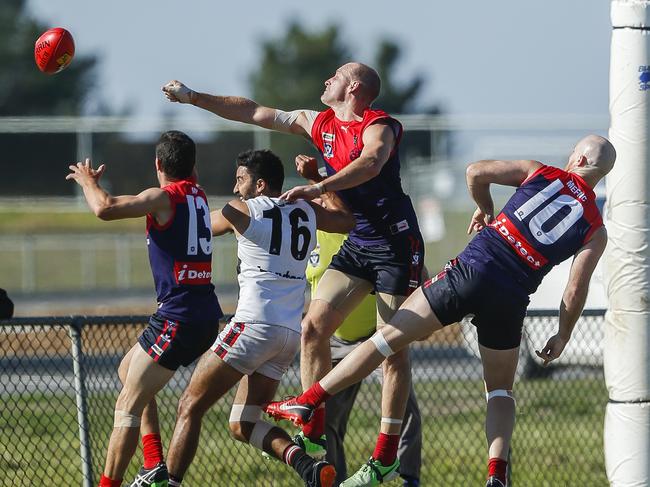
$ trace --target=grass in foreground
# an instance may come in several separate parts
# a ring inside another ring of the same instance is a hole
[[[607,485],[603,459],[602,436],[606,393],[602,380],[546,380],[519,382],[516,390],[518,401],[518,417],[513,444],[513,487],[525,487],[539,485]],[[0,469],[3,485],[35,485],[39,483],[76,486],[82,484],[74,397],[53,392],[4,396],[0,419]],[[422,484],[442,483],[457,486],[480,485],[485,477],[486,450],[483,429],[485,403],[481,383],[473,381],[442,381],[416,384],[423,425]],[[226,430],[232,394],[218,403],[206,416],[196,460],[185,478],[187,485],[243,485],[279,487],[301,485],[294,471],[279,462],[266,460],[253,448],[230,439]],[[379,421],[379,387],[375,384],[364,384],[351,417],[346,444],[349,475],[372,453]],[[96,481],[102,466],[111,426],[115,393],[93,393],[89,399],[93,472]],[[165,392],[158,401],[165,445],[170,441],[178,395]],[[128,471],[125,481],[131,479],[139,467],[141,455],[139,450]],[[296,430],[285,424],[291,435]]]

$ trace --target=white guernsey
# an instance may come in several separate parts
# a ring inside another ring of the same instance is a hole
[[[304,304],[306,258],[316,246],[316,219],[314,211],[310,204],[302,200],[291,203],[265,196],[259,196],[245,201],[250,213],[250,224],[244,233],[238,236],[238,257],[240,261],[239,283],[240,291],[237,310],[232,321],[236,322],[269,324],[285,326],[299,333]]]

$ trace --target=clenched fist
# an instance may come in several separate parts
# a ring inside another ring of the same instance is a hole
[[[162,90],[169,101],[189,104],[193,103],[196,93],[181,82],[177,80],[172,80],[163,86]]]

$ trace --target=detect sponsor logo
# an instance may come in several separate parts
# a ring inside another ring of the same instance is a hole
[[[501,214],[489,225],[496,229],[499,234],[511,247],[520,258],[530,267],[536,270],[547,264],[548,260],[538,252],[534,248],[520,233],[517,229],[504,214]]]
[[[174,273],[177,284],[186,285],[205,285],[210,283],[211,279],[211,262],[174,262]]]

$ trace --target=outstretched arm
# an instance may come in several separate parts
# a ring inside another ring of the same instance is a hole
[[[169,101],[194,105],[226,119],[255,125],[273,130],[301,135],[310,138],[314,115],[310,110],[300,110],[293,112],[286,112],[257,104],[252,100],[243,97],[231,96],[220,96],[197,92],[191,89],[179,81],[173,79],[161,88]]]
[[[593,234],[593,236],[575,255],[571,268],[569,279],[561,300],[559,314],[559,326],[558,333],[551,337],[541,351],[536,351],[537,355],[544,360],[544,366],[559,357],[570,339],[573,329],[584,307],[588,292],[589,283],[598,261],[602,255],[607,243],[607,233],[604,226]]]
[[[494,217],[494,205],[490,191],[490,184],[496,184],[514,186],[519,186],[532,174],[541,167],[541,163],[531,160],[481,160],[469,165],[466,171],[466,179],[469,193],[478,206],[472,218],[467,233],[474,231],[478,232],[492,221]]]
[[[171,204],[168,194],[160,188],[150,188],[135,196],[112,196],[99,185],[99,179],[104,172],[105,167],[102,163],[97,170],[92,168],[92,161],[88,158],[83,162],[68,166],[72,172],[67,175],[66,179],[76,181],[82,188],[86,199],[90,208],[96,216],[103,220],[111,220],[142,217],[148,214],[153,214],[157,221],[162,224],[169,218],[171,211]]]

